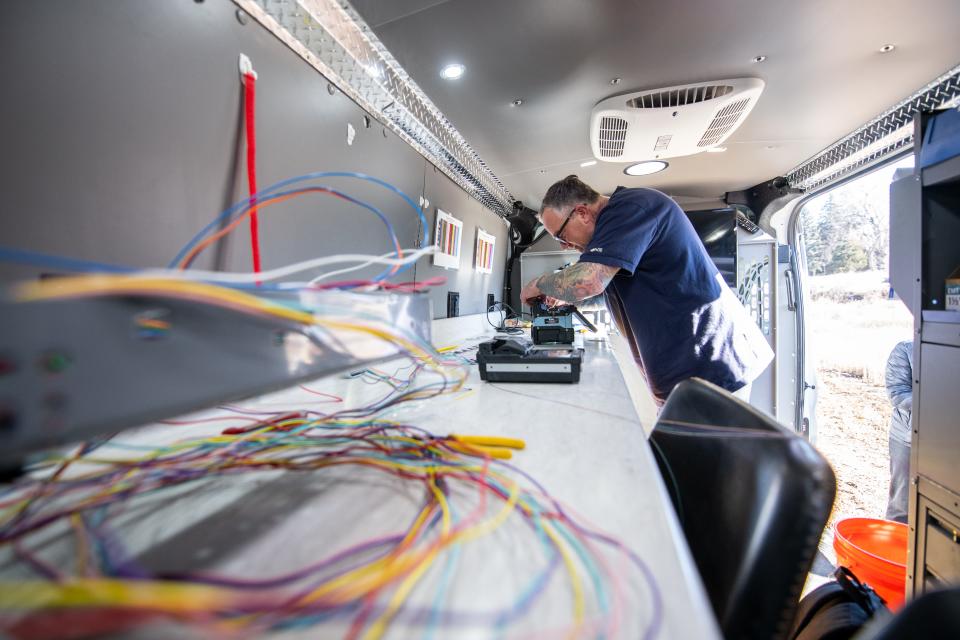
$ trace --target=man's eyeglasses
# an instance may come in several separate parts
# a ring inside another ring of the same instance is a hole
[[[562,235],[565,228],[572,218],[575,212],[578,205],[573,207],[568,215],[564,221],[555,234],[551,234],[554,238],[561,242],[566,242]]]

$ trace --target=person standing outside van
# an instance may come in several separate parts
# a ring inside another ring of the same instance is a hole
[[[890,478],[888,504],[885,515],[886,519],[907,523],[909,468],[912,431],[911,425],[913,380],[913,341],[904,341],[897,344],[888,357],[885,373],[885,384],[893,409],[889,432]]]
[[[539,216],[546,230],[565,247],[581,252],[578,262],[562,271],[537,277],[525,285],[520,296],[525,303],[542,296],[576,304],[604,293],[609,310],[628,343],[658,405],[662,405],[676,384],[693,376],[708,380],[748,401],[751,382],[763,372],[774,356],[763,334],[720,275],[686,215],[673,199],[653,189],[619,187],[610,197],[601,195],[573,174],[551,186],[544,197]]]

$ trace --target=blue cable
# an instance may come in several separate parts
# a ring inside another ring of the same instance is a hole
[[[407,202],[420,219],[424,234],[424,239],[420,246],[425,248],[429,243],[429,227],[422,209],[404,193],[392,184],[375,177],[355,172],[317,172],[300,176],[278,182],[235,204],[223,212],[214,220],[202,229],[178,254],[170,264],[171,269],[176,267],[190,249],[205,235],[235,213],[250,207],[254,200],[263,198],[268,195],[281,195],[298,192],[294,190],[280,194],[272,194],[279,189],[296,182],[325,177],[352,177],[377,184],[397,194]],[[141,270],[132,267],[74,259],[0,246],[0,261],[13,262],[35,266],[55,268],[73,272],[91,272],[128,273]],[[382,211],[364,202],[335,190],[329,190],[360,206],[364,206],[378,215],[388,227],[392,239],[396,238],[393,228]],[[233,288],[248,288],[261,291],[275,287],[270,285],[264,285],[247,287],[241,285]],[[374,278],[381,279],[389,273],[389,267]],[[406,265],[397,270],[398,274],[410,269],[413,265]]]
[[[350,202],[367,209],[377,215],[387,228],[388,233],[395,246],[400,246],[394,228],[384,213],[379,209],[365,202],[359,200],[337,190],[325,186],[321,188]],[[204,236],[203,231],[190,241],[187,246],[183,248],[178,256],[170,266],[175,269],[186,254]],[[308,187],[271,194],[271,198],[310,192]],[[249,199],[238,213],[244,213],[253,207]],[[388,267],[374,279],[378,280],[389,274],[390,268]]]
[[[248,198],[238,202],[224,211],[198,233],[178,254],[170,264],[171,268],[177,266],[184,256],[201,238],[245,207],[249,208],[254,201],[261,200],[282,188],[298,182],[328,177],[352,177],[377,184],[397,194],[412,208],[419,218],[424,231],[424,239],[420,247],[426,247],[429,243],[429,227],[422,209],[398,188],[391,184],[378,178],[357,172],[314,172],[280,181],[261,190]]]
[[[531,524],[538,538],[550,557],[550,563],[546,569],[535,577],[522,592],[515,605],[509,609],[502,612],[497,618],[494,625],[497,638],[502,638],[506,630],[506,625],[515,619],[518,613],[525,611],[536,597],[540,595],[558,563],[560,555],[547,535],[541,519],[542,508],[536,500],[531,497],[526,500],[532,512]]]

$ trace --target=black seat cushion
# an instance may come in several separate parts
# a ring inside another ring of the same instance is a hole
[[[960,637],[960,587],[955,586],[926,593],[910,602],[892,618],[871,623],[856,639],[860,640],[912,640],[921,638],[925,640],[955,640]]]
[[[718,387],[696,378],[679,384],[667,400],[650,439],[693,556],[724,635],[728,638],[779,638],[788,633],[801,591],[835,496],[835,477],[828,463],[805,439],[777,424],[774,420]]]

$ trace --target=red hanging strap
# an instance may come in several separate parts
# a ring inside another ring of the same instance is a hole
[[[256,169],[256,142],[255,119],[256,74],[246,56],[241,56],[241,68],[244,91],[244,109],[247,161],[247,172],[249,193],[251,198],[251,204],[257,204],[253,196],[257,192]],[[257,273],[261,272],[261,261],[259,239],[258,213],[255,209],[250,216],[250,231],[253,271]]]

